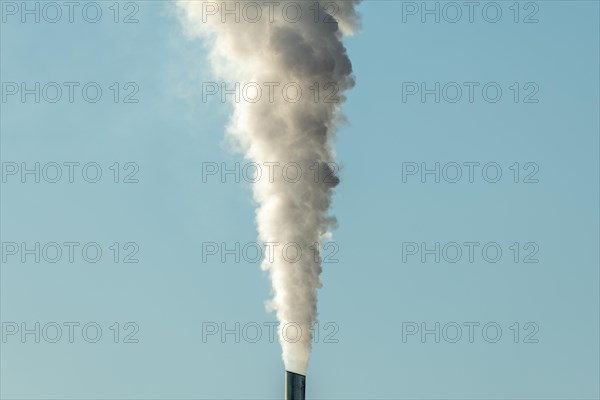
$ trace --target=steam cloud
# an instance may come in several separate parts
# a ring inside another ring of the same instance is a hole
[[[343,119],[339,108],[345,99],[343,92],[354,85],[351,63],[341,40],[343,36],[352,34],[359,21],[355,9],[360,0],[322,1],[299,1],[257,2],[263,15],[257,20],[256,8],[245,10],[251,19],[243,17],[244,8],[249,2],[212,2],[179,0],[177,4],[183,25],[189,35],[202,37],[211,49],[211,62],[216,78],[229,82],[258,83],[263,89],[259,100],[252,94],[253,102],[242,100],[234,103],[234,109],[226,134],[243,152],[245,157],[261,166],[278,163],[279,172],[287,163],[296,166],[286,174],[295,178],[297,170],[303,175],[293,184],[281,174],[274,173],[272,182],[264,176],[253,184],[253,194],[257,205],[256,218],[261,242],[281,244],[273,254],[272,263],[267,256],[260,266],[270,273],[274,296],[267,306],[276,312],[280,325],[279,333],[286,370],[305,375],[308,363],[312,338],[311,329],[317,317],[317,290],[320,286],[321,261],[318,255],[318,245],[329,236],[336,223],[335,218],[328,215],[333,189],[339,181],[330,164],[334,159],[332,141],[336,127]],[[293,83],[302,90],[300,97],[293,89],[287,88],[293,101],[280,94],[287,83]],[[285,257],[284,244],[297,244],[302,251],[298,261],[296,245],[287,247],[289,257]],[[264,83],[275,83],[274,96],[270,96]],[[319,85],[319,97],[315,95],[315,82]]]

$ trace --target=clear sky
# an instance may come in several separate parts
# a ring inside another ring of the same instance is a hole
[[[323,266],[318,334],[307,376],[307,396],[320,399],[482,399],[598,399],[599,394],[599,4],[595,1],[557,1],[478,3],[471,24],[466,6],[454,24],[455,9],[441,1],[439,24],[429,15],[421,22],[421,2],[367,1],[359,6],[363,28],[345,41],[358,80],[343,108],[349,122],[340,129],[335,145],[342,176],[331,208],[339,223],[326,254],[337,251]],[[250,183],[202,176],[208,162],[231,167],[244,161],[222,139],[232,105],[202,100],[202,82],[213,81],[202,42],[185,39],[170,1],[121,2],[116,17],[113,2],[98,2],[103,14],[97,24],[84,20],[78,7],[70,24],[66,7],[59,22],[20,20],[20,2],[2,1],[1,48],[1,149],[3,180],[1,194],[1,317],[2,325],[0,397],[10,399],[281,399],[284,373],[278,342],[269,339],[269,326],[276,318],[264,310],[271,284],[257,262],[203,255],[203,242],[225,243],[230,248],[257,240]],[[87,93],[92,99],[96,85],[102,88],[102,98],[94,104],[82,98],[82,87],[92,81]],[[440,82],[440,102],[409,91],[434,88]],[[30,94],[21,101],[21,82],[31,89],[40,81],[40,103]],[[21,176],[22,168],[34,169],[39,162],[40,183],[32,173]],[[420,177],[422,168],[434,169],[439,162],[439,184],[433,172]],[[73,82],[74,99],[69,103],[67,82]],[[495,88],[501,87],[503,97],[492,103]],[[439,261],[427,252],[439,244]],[[56,86],[62,87],[62,97],[54,104]],[[503,11],[498,22],[492,23],[496,9]],[[468,85],[473,85],[473,102],[468,101]],[[452,104],[459,86],[463,96]],[[55,179],[57,163],[63,175]],[[93,263],[98,247],[103,255]],[[457,164],[463,175],[455,179]]]

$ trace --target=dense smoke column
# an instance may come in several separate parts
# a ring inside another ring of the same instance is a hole
[[[280,338],[286,370],[305,375],[312,341],[311,328],[317,316],[317,290],[320,286],[321,263],[318,254],[319,245],[337,222],[328,213],[334,187],[338,184],[332,142],[336,126],[343,121],[339,108],[345,99],[344,92],[354,85],[351,63],[341,40],[344,34],[351,34],[357,20],[355,8],[358,1],[321,1],[229,2],[179,1],[178,5],[184,25],[190,35],[202,36],[211,49],[211,61],[215,77],[227,83],[227,89],[232,90],[239,84],[240,93],[225,96],[235,107],[226,133],[233,144],[243,152],[246,159],[271,169],[272,173],[262,175],[253,185],[253,194],[257,205],[256,218],[260,242],[271,244],[261,267],[269,272],[272,281],[273,297],[268,306],[275,311],[280,322]]]

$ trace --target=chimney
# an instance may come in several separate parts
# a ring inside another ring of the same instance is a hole
[[[298,374],[288,371],[286,371],[285,382],[285,400],[305,400],[306,376]]]

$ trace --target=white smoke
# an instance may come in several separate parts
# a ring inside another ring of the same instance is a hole
[[[181,19],[188,34],[202,37],[211,49],[211,61],[215,77],[231,83],[229,89],[238,81],[242,86],[253,82],[262,88],[262,96],[256,101],[256,90],[247,95],[255,102],[243,100],[234,103],[234,111],[227,130],[228,135],[242,150],[245,157],[261,166],[272,165],[272,182],[264,174],[252,187],[257,206],[256,217],[260,242],[280,244],[271,246],[272,257],[265,257],[261,267],[270,273],[274,295],[268,306],[275,311],[280,322],[280,338],[286,370],[305,375],[312,339],[311,328],[317,317],[317,290],[320,286],[321,263],[318,254],[318,247],[335,224],[335,218],[327,215],[333,189],[339,181],[329,163],[334,161],[332,142],[336,126],[342,119],[339,108],[345,99],[343,93],[354,85],[351,64],[341,39],[344,34],[352,34],[358,20],[355,8],[360,0],[314,1],[234,2],[181,1],[177,3]],[[282,94],[283,87],[291,82],[294,86],[287,89],[288,99]],[[251,3],[259,5],[262,17],[257,20],[257,9]],[[284,176],[281,168],[286,165],[293,165]],[[303,250],[298,261],[296,244]],[[294,184],[297,170],[303,174]],[[225,8],[240,15],[224,13]],[[295,91],[299,86],[302,91],[299,97]],[[287,243],[287,258],[282,250]],[[270,86],[275,95],[271,97]]]

